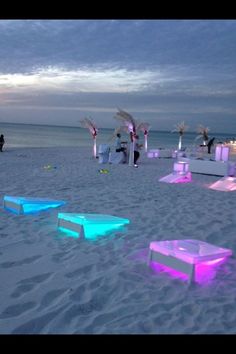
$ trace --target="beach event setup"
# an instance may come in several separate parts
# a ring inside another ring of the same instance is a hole
[[[35,213],[52,208],[56,208],[66,204],[66,202],[62,201],[43,198],[20,197],[18,197],[20,196],[4,196],[4,199],[3,204],[5,209],[17,214],[30,214]]]
[[[223,262],[225,258],[232,255],[232,250],[215,246],[206,242],[192,239],[187,239],[185,240],[155,241],[150,243],[149,250],[148,263],[152,262],[156,262],[167,268],[166,270],[175,271],[182,273],[188,276],[189,282],[196,280],[201,281],[206,273],[211,271],[211,268]],[[174,275],[176,275],[174,271]]]
[[[100,235],[105,235],[110,232],[117,230],[122,231],[124,225],[130,222],[128,219],[118,217],[110,215],[96,214],[88,214],[66,213],[58,213],[58,228],[62,231],[64,231],[72,236],[76,237],[92,239],[93,238]]]

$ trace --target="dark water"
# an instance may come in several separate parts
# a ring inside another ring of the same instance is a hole
[[[0,123],[0,134],[4,134],[6,142],[6,147],[57,147],[59,146],[70,147],[74,146],[79,147],[85,146],[90,147],[93,143],[92,138],[88,130],[80,127],[70,127],[24,124]],[[148,148],[169,147],[177,148],[179,136],[178,133],[172,133],[169,131],[156,131],[150,130],[148,137]],[[97,141],[97,145],[104,143],[113,144],[112,138],[114,131],[113,129],[100,128],[98,132]],[[201,139],[196,140],[197,133],[191,132],[186,132],[182,139],[182,146],[188,146],[202,143]],[[224,141],[233,138],[233,136],[225,133],[222,134],[217,133],[209,135],[211,137],[215,136],[216,141]],[[129,136],[122,132],[122,139],[129,141]],[[140,131],[139,135],[140,137],[140,142],[143,142],[143,135]]]

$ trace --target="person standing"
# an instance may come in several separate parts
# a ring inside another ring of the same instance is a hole
[[[2,133],[0,136],[0,152],[4,151],[2,150],[3,148],[4,142],[5,144],[4,136]]]
[[[143,145],[138,143],[139,141],[139,137],[137,134],[135,137],[134,153],[134,167],[138,167],[137,162],[140,156],[140,152],[139,151],[143,146]]]
[[[119,133],[117,133],[117,136],[115,144],[116,150],[116,152],[123,152],[124,156],[124,163],[126,162],[127,158],[127,153],[126,148],[121,146],[121,134]]]
[[[208,154],[212,153],[211,152],[211,148],[214,144],[215,137],[214,137],[211,139],[210,140],[207,145],[208,149]]]

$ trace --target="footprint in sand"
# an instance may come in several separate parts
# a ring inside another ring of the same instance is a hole
[[[35,261],[42,257],[41,255],[37,255],[32,257],[26,258],[24,259],[19,261],[5,262],[0,264],[0,269],[1,267],[4,268],[9,268],[21,266],[21,265],[34,263]]]
[[[20,281],[18,286],[17,287],[11,295],[12,298],[17,298],[22,296],[32,290],[33,290],[42,283],[47,281],[51,277],[53,273],[44,273],[46,274],[41,274],[36,276],[24,279]]]
[[[30,301],[32,302],[21,303],[7,307],[0,315],[0,318],[3,319],[8,318],[17,317],[37,306],[37,304],[38,303]]]
[[[70,272],[66,274],[65,273],[65,277],[69,278],[73,278],[78,276],[81,275],[85,275],[92,270],[93,266],[94,265],[87,265],[89,266],[85,266],[74,271]]]
[[[63,289],[58,289],[50,291],[42,298],[39,309],[38,310],[40,311],[48,307],[53,304],[54,305],[58,303],[62,297],[63,294],[68,293],[68,288],[61,288]]]
[[[52,261],[56,263],[61,263],[61,261],[65,261],[71,258],[71,254],[68,252],[61,252],[54,254],[52,257]]]
[[[62,312],[65,307],[65,306],[62,307],[54,311],[48,312],[45,314],[41,316],[35,318],[15,328],[11,333],[12,334],[34,334],[47,333],[47,330],[45,333],[45,327],[48,327],[51,322],[58,316],[58,314]]]
[[[24,284],[26,285],[21,285],[17,287],[13,293],[11,295],[12,298],[18,298],[22,296],[35,288],[35,285],[33,284]]]
[[[38,275],[28,278],[27,278],[21,281],[20,283],[23,285],[31,283],[38,285],[36,284],[42,283],[49,279],[52,275],[54,273],[45,273],[43,274]]]

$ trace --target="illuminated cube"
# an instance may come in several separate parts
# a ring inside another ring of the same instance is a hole
[[[150,243],[149,252],[149,258],[148,260],[149,264],[153,262],[160,265],[171,274],[175,276],[177,272],[188,277],[189,282],[194,281],[200,282],[206,277],[206,273],[211,271],[212,268],[224,261],[226,257],[232,255],[232,250],[219,247],[202,241],[191,239],[187,239],[185,240],[156,241]]]
[[[147,152],[147,157],[150,158],[158,158],[159,156],[159,149],[151,149],[153,150],[149,150],[148,154]]]
[[[217,145],[215,151],[215,160],[218,161],[228,161],[229,157],[229,148],[230,150],[229,146],[219,145]]]
[[[4,196],[4,200],[3,204],[5,209],[17,214],[31,214],[35,213],[52,208],[56,208],[66,204],[66,202],[62,201],[54,200],[43,198],[20,197],[8,196]]]
[[[185,161],[179,161],[174,163],[174,172],[180,174],[187,174],[189,170],[189,163]]]
[[[85,214],[63,213],[58,213],[58,228],[63,231],[72,236],[76,237],[93,239],[101,235],[105,235],[116,230],[119,231],[123,230],[124,225],[129,223],[128,219],[118,217],[110,215],[96,214]]]

